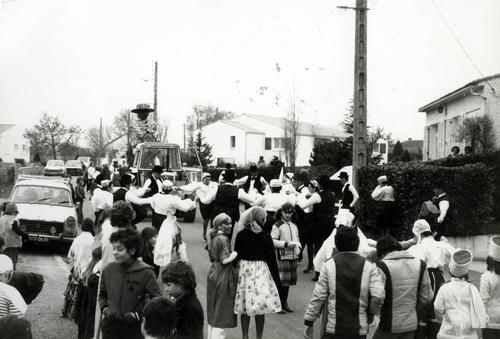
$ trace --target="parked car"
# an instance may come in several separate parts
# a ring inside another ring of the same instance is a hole
[[[66,172],[63,160],[48,160],[46,165],[44,169],[44,176],[65,176]]]
[[[84,171],[83,168],[83,163],[79,160],[67,160],[65,164],[66,175],[67,174],[68,174],[72,176],[82,176]]]
[[[68,179],[64,178],[51,178],[39,176],[25,176],[21,175],[18,179],[12,191],[9,201],[15,202],[18,208],[19,212],[18,216],[21,229],[30,235],[28,241],[49,243],[47,242],[55,242],[64,243],[70,245],[77,233],[77,216],[76,207],[73,198],[73,189]]]
[[[91,157],[83,156],[81,156],[76,159],[80,161],[85,165],[85,168],[88,168],[91,162]]]

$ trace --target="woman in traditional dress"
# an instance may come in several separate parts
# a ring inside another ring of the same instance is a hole
[[[154,207],[157,214],[161,211],[166,217],[161,224],[153,254],[154,264],[160,267],[158,277],[160,286],[164,286],[161,278],[163,270],[169,263],[181,260],[187,261],[187,257],[185,249],[185,245],[182,241],[181,230],[174,213],[178,210],[186,212],[197,207],[195,202],[190,199],[181,199],[179,196],[171,194],[164,195],[159,204]],[[174,189],[174,185],[170,180],[165,180],[162,184],[163,191],[172,192]],[[159,206],[160,210],[156,210]]]
[[[266,211],[261,207],[252,207],[243,213],[240,219],[240,224],[244,227],[236,236],[234,249],[238,254],[240,265],[235,301],[234,312],[241,315],[241,322],[243,339],[248,339],[248,331],[251,316],[255,316],[257,338],[261,339],[263,334],[265,319],[265,314],[281,312],[280,296],[275,282],[281,285],[278,272],[272,238],[265,232],[261,232],[266,220]]]
[[[221,213],[212,220],[213,227],[208,233],[208,240],[209,256],[212,263],[207,279],[207,309],[208,331],[208,339],[216,339],[225,337],[224,328],[233,328],[237,326],[237,319],[234,310],[234,303],[236,291],[236,286],[238,277],[236,268],[231,264],[237,257],[237,252],[231,252],[229,236],[232,225],[232,220],[227,214]]]
[[[195,203],[189,198],[183,199],[180,198],[175,190],[175,187],[172,181],[168,180],[163,180],[161,187],[161,192],[155,194],[150,200],[151,207],[154,211],[153,220],[153,226],[159,230],[163,222],[169,215],[174,216],[176,211],[178,210],[186,212],[196,207]]]

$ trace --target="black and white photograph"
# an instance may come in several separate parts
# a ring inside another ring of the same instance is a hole
[[[0,0],[0,339],[499,339],[500,329],[500,0],[188,0],[182,1],[160,0]]]

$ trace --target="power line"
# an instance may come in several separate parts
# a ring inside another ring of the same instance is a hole
[[[471,57],[451,27],[448,23],[441,11],[434,0],[432,0],[432,2],[436,10],[444,23],[453,37],[464,53],[467,58],[476,70],[480,75],[483,79],[485,77],[484,75],[476,64],[472,59]],[[495,90],[491,84],[486,80],[485,82],[487,83],[491,90],[495,93]]]

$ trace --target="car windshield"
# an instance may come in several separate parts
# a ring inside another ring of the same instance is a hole
[[[49,160],[46,165],[46,166],[57,167],[62,167],[64,166],[64,162],[61,160]]]
[[[152,169],[155,165],[159,165],[168,170],[180,170],[180,157],[178,148],[172,147],[168,148],[164,148],[144,147],[142,153],[139,169],[144,170],[148,170]]]
[[[78,160],[69,160],[67,161],[66,162],[66,166],[69,167],[81,167],[81,162]]]
[[[69,191],[63,188],[40,186],[34,186],[22,185],[14,188],[14,191],[10,200],[17,203],[28,203],[47,204],[51,204],[65,206],[71,206],[71,196]]]

